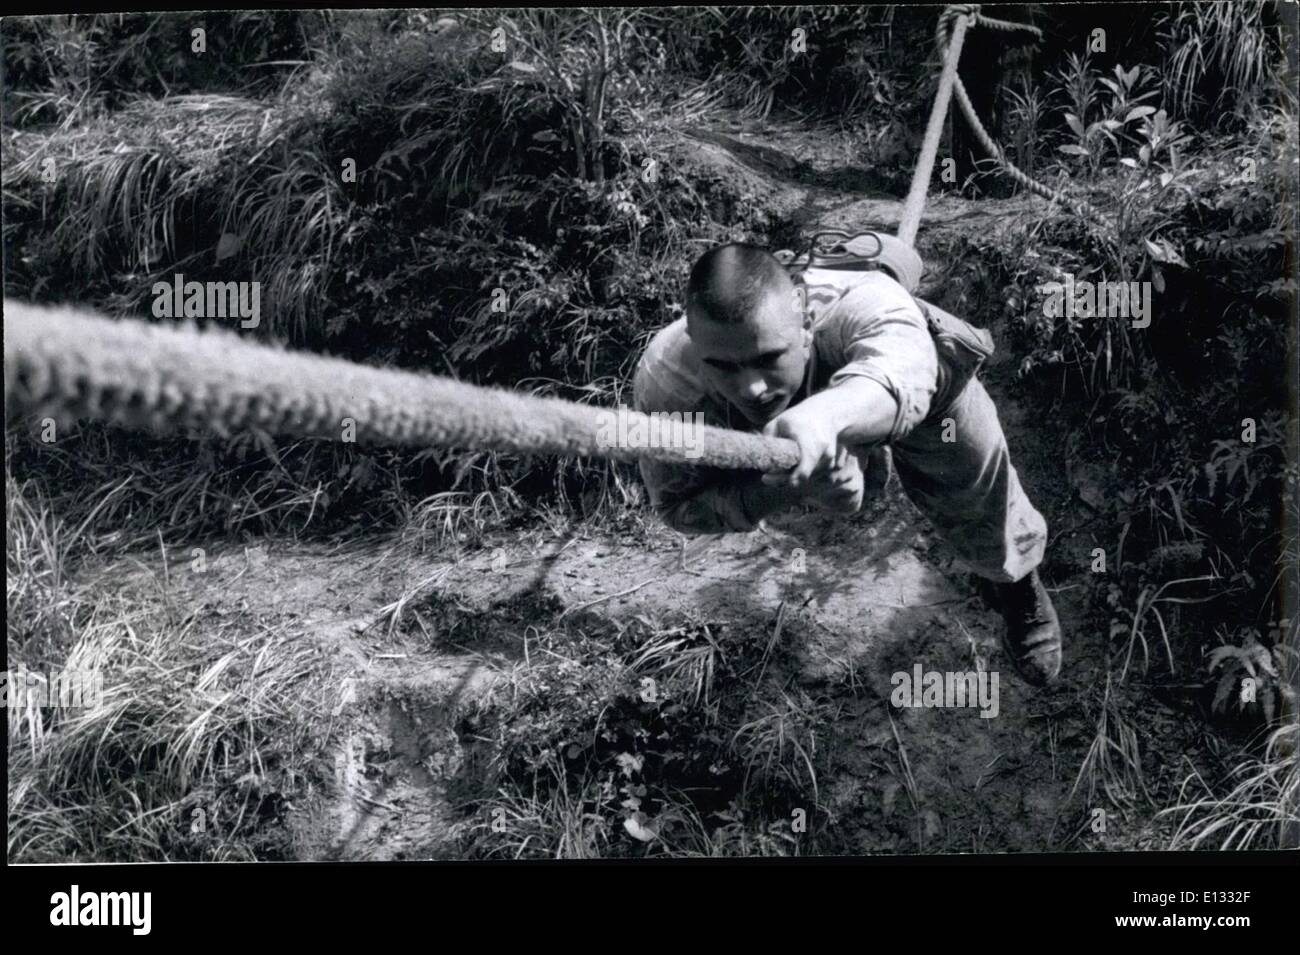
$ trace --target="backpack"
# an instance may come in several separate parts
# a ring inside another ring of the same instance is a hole
[[[941,392],[954,399],[970,379],[976,376],[996,349],[991,334],[915,296],[922,272],[922,260],[912,248],[894,236],[875,232],[850,233],[830,230],[815,233],[802,251],[782,250],[773,253],[795,280],[805,288],[808,309],[814,313],[834,301],[860,281],[861,276],[870,271],[882,271],[899,283],[912,297],[925,317],[941,361]],[[941,411],[950,403],[945,399]]]
[[[843,273],[883,270],[912,294],[918,288],[923,269],[922,260],[912,248],[894,236],[873,232],[850,233],[825,229],[814,234],[801,252],[782,250],[774,254],[792,274],[804,275],[804,284],[811,288],[823,285],[839,287],[841,291],[853,284]]]

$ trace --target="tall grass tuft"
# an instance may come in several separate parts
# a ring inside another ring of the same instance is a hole
[[[1300,724],[1293,722],[1272,731],[1262,755],[1248,755],[1231,768],[1226,781],[1227,793],[1194,770],[1183,782],[1177,804],[1162,811],[1161,816],[1180,816],[1178,827],[1170,842],[1169,849],[1216,848],[1222,850],[1273,849],[1300,849]]]

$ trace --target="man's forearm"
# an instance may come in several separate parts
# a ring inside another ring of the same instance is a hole
[[[802,405],[806,410],[814,409],[832,423],[843,444],[873,444],[890,438],[898,410],[898,403],[885,387],[878,382],[864,377],[853,377],[805,399]]]
[[[750,531],[765,517],[796,505],[803,499],[801,491],[787,483],[765,484],[761,475],[752,474],[710,485],[687,497],[677,490],[678,500],[655,509],[666,524],[681,533],[694,535]],[[891,438],[899,405],[884,385],[864,377],[852,377],[805,399],[796,408],[801,414],[813,413],[832,425],[839,441],[846,445],[873,445]],[[653,486],[654,474],[651,470],[646,482]]]

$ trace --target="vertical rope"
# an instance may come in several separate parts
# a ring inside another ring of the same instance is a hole
[[[900,221],[898,238],[914,246],[924,208],[943,125],[952,97],[956,98],[959,108],[983,149],[1012,180],[1049,201],[1062,203],[1077,215],[1108,227],[1109,219],[1096,207],[1081,198],[1070,196],[1060,190],[1053,190],[1032,178],[1013,164],[983,126],[958,73],[958,63],[968,26],[978,26],[1004,32],[1026,32],[1040,39],[1042,34],[1038,27],[982,16],[979,5],[950,5],[941,13],[936,30],[936,44],[944,58],[943,72]]]
[[[902,214],[897,238],[914,247],[924,207],[944,121],[950,102],[966,30],[976,15],[967,8],[948,7],[943,16],[953,15],[955,19],[946,52],[938,90],[933,104],[922,145]]]

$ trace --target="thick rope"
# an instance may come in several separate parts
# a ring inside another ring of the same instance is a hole
[[[1081,217],[1109,227],[1111,222],[1100,210],[1081,198],[1070,196],[1060,190],[1054,190],[1029,176],[1008,159],[1002,149],[991,137],[980,120],[959,75],[955,75],[952,85],[952,91],[964,116],[981,146],[1012,180],[1053,203],[1060,202]],[[959,50],[968,20],[973,20],[974,25],[986,27],[1005,32],[1028,32],[1041,39],[1041,30],[1035,26],[990,18],[979,14],[979,5],[949,5],[942,13],[936,27],[936,44],[941,56],[954,46]]]
[[[973,18],[955,13],[950,19],[955,21],[946,43],[939,47],[943,65],[937,93],[930,114],[917,163],[901,216],[897,237],[910,246],[914,246],[925,204],[932,172],[952,91],[958,82],[957,69],[967,27]],[[944,17],[956,8],[950,7],[945,10]]]
[[[786,470],[799,463],[798,446],[792,441],[708,426],[671,430],[663,419],[652,425],[648,417],[624,408],[625,435],[673,434],[677,440],[661,440],[655,447],[628,447],[611,440],[610,410],[467,384],[444,378],[359,365],[338,359],[285,351],[241,339],[232,331],[156,325],[134,320],[113,321],[81,308],[42,308],[4,300],[5,415],[49,416],[59,421],[88,417],[131,428],[159,431],[196,427],[225,432],[256,427],[269,433],[346,440],[350,430],[356,442],[417,447],[442,446],[515,452],[655,460],[735,469]]]
[[[336,359],[279,350],[241,339],[230,331],[161,326],[133,320],[112,321],[84,309],[45,309],[5,300],[5,415],[47,416],[59,420],[89,417],[128,427],[159,431],[198,427],[223,432],[255,427],[271,433],[414,447],[443,446],[502,451],[634,459],[644,458],[733,469],[787,470],[799,462],[796,442],[708,426],[689,427],[619,408],[621,427],[611,442],[611,410],[471,385],[443,378],[358,365]],[[1055,202],[1064,198],[1016,169],[980,124],[956,70],[966,26],[977,24],[1000,30],[1037,29],[979,16],[978,5],[952,5],[941,15],[936,35],[944,65],[939,91],[898,234],[908,247],[914,244],[949,96],[953,93],[984,148],[1014,179]],[[1088,203],[1075,203],[1076,212],[1102,218]]]

